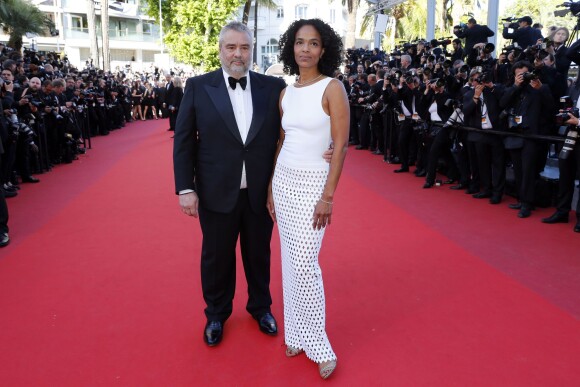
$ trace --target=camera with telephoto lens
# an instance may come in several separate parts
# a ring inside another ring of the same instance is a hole
[[[524,72],[523,75],[523,83],[525,84],[529,84],[532,80],[536,80],[539,79],[539,75],[534,72]]]
[[[434,78],[429,81],[430,83],[430,85],[435,84],[436,87],[439,88],[444,87],[445,85],[445,80],[440,78]]]
[[[580,117],[579,109],[573,106],[573,102],[570,96],[561,96],[559,102],[560,113],[555,115],[555,123],[559,125],[565,125],[569,118],[568,112],[577,118]]]
[[[557,7],[566,8],[568,9],[554,11],[554,15],[557,16],[561,17],[565,16],[568,12],[572,13],[572,15],[576,16],[580,16],[580,2],[576,2],[570,1],[569,2],[565,2]]]
[[[511,29],[516,30],[519,28],[519,17],[511,16],[513,17],[509,17],[502,19],[502,21],[507,22],[510,24],[507,27]]]
[[[566,136],[563,147],[559,154],[559,158],[563,160],[568,159],[575,148],[578,136],[578,127],[570,127]]]

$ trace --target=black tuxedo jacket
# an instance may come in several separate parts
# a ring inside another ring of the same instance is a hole
[[[505,130],[505,122],[502,122],[500,118],[500,114],[502,110],[500,103],[505,87],[502,85],[496,84],[492,90],[486,88],[482,93],[490,122],[492,126],[493,130]],[[472,127],[482,129],[482,104],[480,99],[476,103],[473,99],[476,90],[472,88],[465,93],[463,100],[463,109],[466,125]],[[485,134],[478,132],[469,132],[468,138],[472,141],[479,141],[483,139]]]
[[[239,194],[243,163],[245,162],[248,195],[251,207],[257,213],[266,207],[267,189],[272,172],[275,153],[281,124],[278,104],[280,94],[286,83],[280,79],[266,76],[253,72],[249,73],[252,96],[253,112],[252,121],[245,144],[241,138],[228,93],[222,70],[220,69],[188,80],[175,127],[174,150],[174,171],[176,192],[187,189],[193,189],[197,192],[201,206],[208,210],[221,213],[231,212],[236,204]]]

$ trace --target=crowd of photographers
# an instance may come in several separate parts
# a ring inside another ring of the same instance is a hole
[[[558,157],[559,175],[555,214],[541,221],[545,223],[568,223],[577,175],[580,170],[580,151],[573,149],[577,132],[580,83],[568,77],[571,62],[580,63],[580,40],[568,47],[569,31],[565,28],[550,28],[548,36],[544,39],[540,26],[533,26],[530,16],[506,20],[503,36],[513,41],[500,52],[495,53],[495,46],[487,41],[495,32],[471,19],[467,25],[456,25],[454,32],[458,38],[407,43],[388,55],[378,50],[349,49],[343,71],[335,75],[344,82],[351,104],[351,122],[350,143],[360,150],[368,150],[383,157],[386,162],[401,165],[393,172],[406,173],[415,165],[414,174],[425,179],[423,188],[428,189],[446,184],[452,189],[464,191],[477,199],[488,199],[491,204],[500,204],[506,192],[512,193],[519,201],[508,206],[516,211],[519,218],[528,218],[539,201],[538,184],[548,156]],[[575,231],[580,233],[580,204],[577,205]],[[506,185],[506,170],[513,171],[514,183]]]
[[[0,101],[2,108],[0,115],[0,247],[9,244],[8,227],[8,211],[5,199],[19,195],[20,183],[36,183],[40,181],[35,175],[49,171],[57,164],[71,163],[90,147],[92,137],[108,135],[112,130],[118,129],[135,120],[170,118],[170,131],[173,126],[182,94],[182,83],[179,76],[165,75],[155,67],[141,73],[133,73],[129,67],[110,74],[96,69],[88,62],[82,71],[72,67],[66,58],[60,58],[56,53],[48,53],[44,56],[32,51],[25,50],[23,55],[0,43]],[[181,70],[175,69],[177,75],[182,75]]]

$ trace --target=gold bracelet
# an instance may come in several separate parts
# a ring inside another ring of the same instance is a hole
[[[334,202],[329,202],[324,200],[321,198],[320,197],[320,201],[327,204],[332,205],[333,203]]]

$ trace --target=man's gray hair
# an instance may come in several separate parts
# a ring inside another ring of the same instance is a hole
[[[247,26],[242,23],[238,21],[232,21],[224,26],[221,30],[219,36],[219,44],[220,48],[223,42],[224,36],[227,31],[232,30],[239,32],[245,32],[248,36],[250,41],[250,45],[253,46],[253,36],[252,32]]]
[[[401,57],[401,61],[405,60],[406,62],[411,63],[412,61],[411,56],[409,55],[402,55]]]

